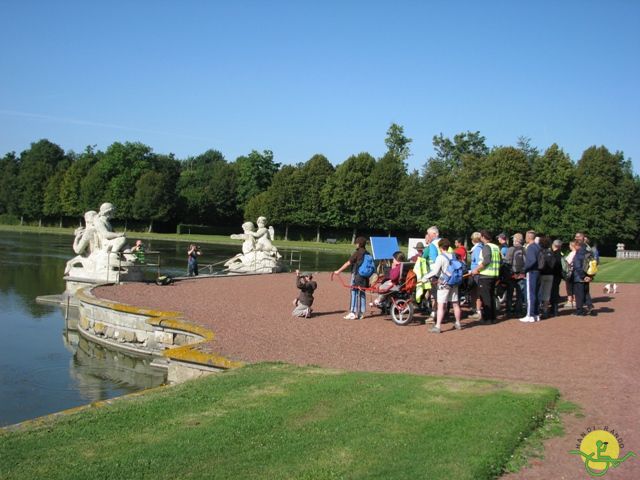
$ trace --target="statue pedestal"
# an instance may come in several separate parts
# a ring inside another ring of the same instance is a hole
[[[99,251],[93,253],[87,257],[77,257],[71,261],[64,278],[67,283],[67,292],[72,294],[80,288],[89,285],[101,283],[110,283],[144,281],[144,271],[143,266],[135,260],[135,256],[131,254],[118,254]]]
[[[226,262],[225,265],[230,273],[240,273],[244,274],[251,273],[255,274],[274,273],[282,272],[284,269],[280,261],[280,259],[262,252],[251,252],[247,254],[239,254]]]

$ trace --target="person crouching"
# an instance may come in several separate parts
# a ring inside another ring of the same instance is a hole
[[[299,270],[296,270],[296,286],[300,291],[299,296],[294,301],[295,308],[292,312],[292,316],[310,318],[312,311],[311,305],[312,306],[314,299],[313,293],[317,288],[317,283],[313,279],[313,273],[304,274],[300,274]]]

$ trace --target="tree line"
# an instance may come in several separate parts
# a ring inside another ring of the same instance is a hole
[[[104,152],[88,146],[83,153],[67,152],[48,140],[37,141],[19,155],[12,151],[0,159],[0,221],[14,219],[34,221],[75,218],[107,201],[115,204],[117,219],[145,222],[151,232],[155,221],[165,224],[238,225],[245,219],[254,220],[262,214],[287,238],[290,227],[314,230],[319,241],[322,231],[381,232],[402,236],[423,234],[428,225],[436,225],[450,237],[465,237],[480,228],[511,233],[531,229],[561,238],[569,238],[577,231],[585,231],[601,245],[615,246],[617,242],[637,243],[640,220],[640,181],[622,152],[611,152],[605,146],[587,148],[576,163],[555,143],[542,152],[521,137],[515,146],[488,146],[480,132],[463,132],[448,138],[441,134],[433,137],[434,154],[427,159],[421,171],[407,171],[411,140],[405,136],[402,126],[391,124],[385,139],[387,150],[379,159],[365,152],[353,155],[335,166],[321,153],[295,165],[279,165],[270,150],[255,151],[229,162],[220,151],[209,150],[200,155],[180,160],[173,155],[159,154],[143,143],[113,143]]]

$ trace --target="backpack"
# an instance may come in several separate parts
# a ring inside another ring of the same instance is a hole
[[[511,269],[513,274],[523,274],[525,270],[525,265],[524,248],[520,246],[521,247],[514,247],[514,251],[511,263]]]
[[[557,260],[554,254],[551,249],[542,249],[538,254],[538,268],[542,274],[549,274],[553,273]]]
[[[572,275],[573,271],[572,272],[572,267],[568,262],[565,256],[561,256],[562,277],[565,281],[566,280],[570,279]]]
[[[369,278],[376,270],[374,261],[372,255],[365,251],[362,261],[359,266],[357,272],[359,276],[365,278]]]
[[[173,278],[169,276],[165,275],[161,275],[163,276],[159,276],[156,280],[156,284],[160,286],[169,285],[173,283]]]
[[[440,285],[445,286],[456,286],[461,284],[464,276],[465,264],[461,262],[456,254],[452,254],[450,258],[448,257],[450,261],[446,271],[441,274],[440,279]]]
[[[410,270],[407,274],[402,290],[407,292],[411,292],[416,288],[417,282],[417,277],[416,273],[412,270]]]
[[[596,275],[598,271],[598,262],[595,257],[592,250],[586,249],[583,265],[583,269],[586,276],[592,277]]]

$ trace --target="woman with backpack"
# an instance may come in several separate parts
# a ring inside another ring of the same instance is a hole
[[[350,267],[351,269],[351,279],[350,283],[351,287],[350,311],[343,317],[345,320],[364,319],[366,301],[366,293],[363,289],[369,287],[369,278],[373,272],[372,270],[369,274],[371,264],[373,264],[373,259],[370,254],[366,249],[367,239],[359,235],[355,240],[356,249],[350,257],[338,270],[334,271],[334,275],[338,275],[343,271]]]

